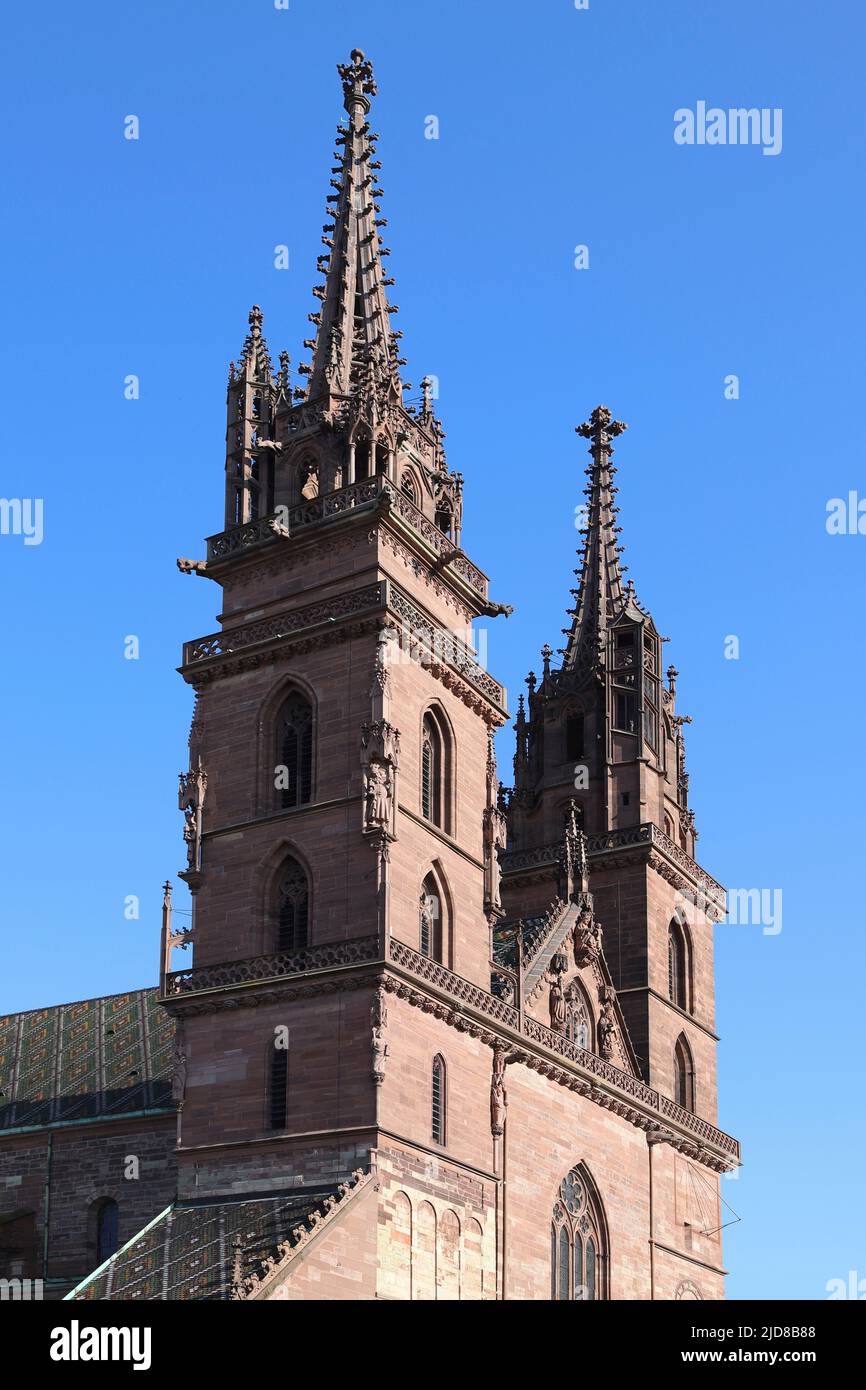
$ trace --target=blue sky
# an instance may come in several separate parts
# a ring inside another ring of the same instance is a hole
[[[828,1279],[866,1276],[862,1203],[862,873],[864,535],[827,535],[827,500],[866,490],[863,413],[856,406],[863,369],[864,16],[842,0],[730,0],[726,5],[589,2],[407,5],[316,0],[166,3],[18,7],[5,21],[2,361],[5,413],[2,495],[44,498],[43,544],[0,535],[4,611],[1,1012],[147,985],[157,974],[160,884],[184,863],[175,779],[184,762],[192,696],[176,672],[182,641],[216,628],[217,591],[176,571],[175,556],[203,554],[202,537],[221,528],[225,370],[240,349],[251,303],[262,304],[270,347],[302,360],[340,90],[334,65],[359,44],[374,61],[381,91],[374,108],[408,379],[437,374],[451,465],[466,476],[464,544],[515,614],[490,626],[488,664],[515,697],[544,640],[557,647],[569,597],[585,452],[572,430],[602,400],[631,426],[617,447],[626,561],[679,669],[701,863],[727,885],[783,890],[783,931],[720,926],[717,942],[721,1125],[743,1139],[746,1167],[722,1191],[743,1220],[726,1232],[730,1297],[824,1297]],[[783,151],[674,144],[674,111],[697,104],[783,109]],[[273,247],[290,246],[290,270],[274,270]],[[140,117],[140,140],[122,138],[126,115]],[[123,919],[127,895],[141,897],[140,920]],[[140,638],[140,660],[123,659],[126,635]],[[123,399],[128,373],[141,380],[140,400]],[[574,246],[589,246],[589,269],[574,269]],[[740,399],[724,399],[727,375],[739,376]],[[423,138],[427,116],[439,117],[439,140]],[[739,637],[739,660],[724,659],[727,636]],[[510,733],[499,750],[508,781]]]

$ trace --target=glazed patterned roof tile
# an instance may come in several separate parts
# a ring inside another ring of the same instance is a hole
[[[103,1117],[149,1109],[170,1108],[170,1076],[175,1025],[157,1001],[157,990],[147,989],[0,1017],[0,1129],[27,1126],[43,1126],[68,1120]]]

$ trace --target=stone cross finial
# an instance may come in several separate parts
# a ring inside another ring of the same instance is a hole
[[[543,672],[545,677],[550,674],[550,661],[553,654],[552,650],[549,644],[545,643],[541,650],[541,653],[544,665],[543,666]]]
[[[600,452],[612,453],[610,446],[612,439],[624,432],[628,427],[625,423],[613,420],[610,410],[605,406],[601,405],[594,409],[589,420],[576,427],[576,433],[591,441],[591,452],[595,453]]]
[[[432,383],[429,377],[425,375],[421,382],[422,396],[422,411],[425,416],[429,416],[432,412]]]

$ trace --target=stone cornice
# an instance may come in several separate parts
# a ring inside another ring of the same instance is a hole
[[[716,1171],[725,1171],[739,1162],[739,1143],[699,1116],[686,1110],[633,1076],[518,1011],[499,998],[392,937],[387,960],[382,959],[377,938],[369,937],[350,942],[335,942],[288,956],[260,957],[171,973],[162,1001],[172,1015],[205,1014],[380,985],[402,999],[489,1046],[504,1043],[510,1050],[510,1059],[544,1075],[646,1131],[664,1129],[666,1142]],[[282,966],[283,975],[269,973]]]
[[[468,646],[424,612],[394,581],[385,578],[362,587],[350,589],[310,604],[267,615],[252,622],[241,623],[184,644],[181,673],[197,690],[217,675],[224,676],[289,658],[300,651],[306,651],[389,625],[396,629],[400,657],[426,667],[432,675],[484,718],[492,728],[506,721],[505,690],[487,673]]]
[[[725,889],[674,843],[668,835],[651,821],[635,827],[586,835],[587,854],[593,867],[619,867],[632,861],[636,856],[645,858],[651,868],[690,900],[694,901],[715,921],[725,916]],[[557,864],[560,848],[558,844],[550,844],[523,851],[510,852],[501,856],[503,875],[534,875]]]

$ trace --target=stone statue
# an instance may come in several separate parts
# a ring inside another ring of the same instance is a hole
[[[493,1068],[491,1082],[491,1131],[494,1137],[503,1135],[507,1106],[507,1092],[504,1084],[505,1062],[505,1049],[500,1046],[493,1049]]]
[[[598,1024],[599,1055],[606,1060],[611,1060],[614,1052],[613,1043],[616,1025],[613,1004],[609,997],[603,1002]]]
[[[550,1026],[555,1032],[565,1033],[567,1014],[567,1007],[559,973],[555,973],[552,977],[549,998]]]
[[[187,1073],[187,1062],[182,1040],[178,1039],[175,1045],[172,1064],[171,1083],[171,1092],[173,1100],[178,1103],[182,1104],[185,1098],[185,1092]]]
[[[375,760],[366,769],[367,776],[366,797],[367,823],[371,826],[389,826],[391,821],[392,807],[392,779],[387,764]]]

